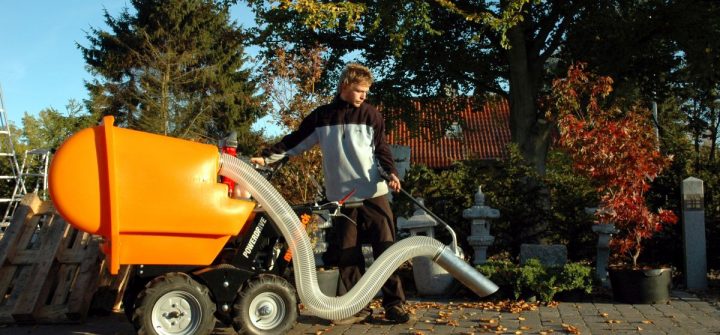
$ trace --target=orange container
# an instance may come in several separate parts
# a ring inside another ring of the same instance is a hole
[[[116,274],[121,264],[207,265],[213,261],[230,237],[239,233],[255,206],[255,202],[228,198],[227,185],[216,182],[219,168],[219,156],[217,147],[159,135],[115,127],[113,117],[107,116],[100,126],[85,129],[73,135],[55,153],[49,171],[50,192],[57,211],[71,224],[78,229],[105,237],[104,250],[109,260],[111,274]]]

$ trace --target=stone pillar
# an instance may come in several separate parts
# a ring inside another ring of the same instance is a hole
[[[441,295],[446,294],[453,282],[453,277],[444,269],[427,257],[416,257],[412,259],[413,271],[413,275],[418,294],[429,296]],[[409,230],[411,236],[415,236],[420,235],[434,238],[434,228],[438,223],[435,219],[417,206],[415,206],[415,211],[413,216],[406,220],[398,220],[398,229],[405,229]],[[418,198],[418,202],[424,203],[422,198]]]
[[[600,281],[603,287],[609,287],[608,273],[607,269],[609,264],[610,248],[609,246],[612,238],[612,234],[618,233],[614,225],[614,224],[600,222],[592,226],[592,231],[598,234],[598,241],[596,247],[596,273],[595,277]],[[586,208],[585,212],[591,215],[595,215],[599,208]]]
[[[687,288],[694,290],[703,290],[707,289],[707,259],[706,248],[705,225],[704,198],[703,181],[697,178],[690,177],[682,181],[682,220],[684,253],[685,263],[685,279]]]
[[[610,254],[609,245],[612,238],[612,234],[617,233],[614,224],[600,223],[592,226],[593,232],[597,233],[598,237],[596,259],[596,277],[604,287],[609,287],[608,273],[607,269],[609,264],[609,256]]]
[[[494,219],[500,216],[499,210],[485,206],[485,196],[480,187],[478,187],[478,191],[475,195],[475,203],[472,207],[468,208],[463,211],[463,217],[471,220],[471,234],[467,239],[469,243],[473,248],[474,252],[473,264],[476,265],[484,264],[487,259],[487,249],[494,241],[495,237],[490,235],[490,219]]]

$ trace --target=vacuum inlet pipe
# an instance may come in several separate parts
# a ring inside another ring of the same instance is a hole
[[[267,180],[251,167],[234,156],[222,153],[219,175],[233,179],[250,192],[276,224],[284,237],[294,257],[294,271],[296,286],[300,299],[311,314],[329,320],[342,319],[353,315],[369,304],[384,283],[397,268],[409,259],[422,256],[429,257],[437,262],[450,273],[480,296],[487,296],[497,291],[498,287],[458,257],[443,244],[432,238],[421,236],[415,236],[398,241],[385,251],[380,256],[349,292],[339,297],[330,297],[321,292],[317,281],[316,266],[311,244],[304,227],[297,216],[284,199]]]

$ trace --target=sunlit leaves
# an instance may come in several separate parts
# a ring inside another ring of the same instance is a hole
[[[343,29],[349,30],[353,30],[366,9],[366,5],[362,3],[346,2],[347,1],[337,2],[328,2],[328,3],[310,0],[280,0],[278,8],[285,10],[292,10],[302,15],[307,26],[313,29],[322,27],[327,28],[336,28],[341,26],[341,22],[345,22]]]
[[[621,254],[630,256],[634,267],[642,249],[642,240],[652,237],[654,233],[661,230],[664,223],[674,224],[678,219],[673,212],[661,209],[656,214],[646,206],[646,194],[653,180],[670,164],[672,157],[661,155],[658,149],[658,139],[651,123],[649,110],[639,106],[623,109],[609,104],[604,100],[612,91],[612,79],[587,73],[584,64],[576,64],[569,69],[567,77],[554,82],[548,117],[557,118],[560,135],[558,143],[572,156],[576,170],[586,175],[597,182],[598,191],[601,195],[601,209],[598,213],[598,219],[604,223],[612,223],[620,230],[610,245]]]
[[[500,33],[501,39],[501,45],[504,49],[510,47],[506,34],[508,30],[517,24],[523,21],[523,6],[532,0],[513,0],[507,1],[500,15],[496,15],[490,12],[485,11],[477,12],[464,10],[460,8],[451,0],[434,0],[449,11],[463,16],[466,20],[486,25],[492,29]]]

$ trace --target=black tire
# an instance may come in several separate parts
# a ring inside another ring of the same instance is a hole
[[[265,274],[249,281],[239,293],[234,306],[233,326],[239,334],[263,335],[284,334],[294,327],[297,320],[298,310],[295,289],[284,279],[278,276]]]
[[[132,320],[138,334],[159,335],[166,335],[170,334],[177,335],[210,334],[214,328],[216,322],[214,315],[216,307],[209,297],[208,289],[194,280],[185,273],[169,273],[155,278],[147,284],[144,290],[138,295],[134,305],[135,307]]]

